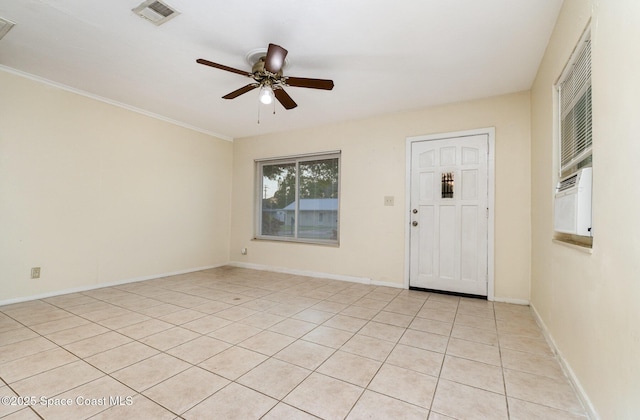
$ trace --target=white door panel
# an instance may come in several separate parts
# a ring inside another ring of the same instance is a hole
[[[455,138],[414,142],[411,146],[411,185],[410,198],[412,211],[410,241],[410,262],[409,285],[413,287],[487,296],[487,257],[488,235],[487,204],[488,200],[487,173],[488,135],[476,135]]]

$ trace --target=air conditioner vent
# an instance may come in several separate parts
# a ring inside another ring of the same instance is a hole
[[[575,173],[560,180],[557,187],[554,202],[554,230],[558,232],[582,236],[593,236],[592,223],[592,167],[587,167],[579,170]]]
[[[14,23],[5,19],[1,18],[0,19],[0,39],[2,39],[9,31],[14,25]]]
[[[160,0],[147,0],[132,10],[140,16],[150,21],[156,25],[160,25],[180,14],[179,12]]]
[[[558,193],[559,192],[564,191],[575,186],[575,185],[577,181],[578,175],[577,173],[561,181],[560,182],[557,188]]]

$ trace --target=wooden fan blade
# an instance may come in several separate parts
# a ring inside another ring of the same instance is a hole
[[[282,89],[275,89],[274,92],[276,99],[282,104],[284,108],[288,110],[297,107],[297,105],[293,99]]]
[[[268,71],[275,74],[281,70],[284,65],[286,56],[288,51],[280,46],[273,44],[269,44],[267,54],[265,58],[265,63],[264,68]]]
[[[227,99],[233,99],[258,87],[258,84],[249,84],[230,93],[222,97],[222,98]]]
[[[333,80],[319,79],[306,78],[292,77],[286,77],[285,83],[290,86],[299,87],[318,89],[328,90],[332,90],[334,86]]]
[[[209,66],[234,73],[251,77],[252,73],[245,71],[237,69],[220,64],[216,63],[203,59],[197,59],[196,61],[197,63]]]

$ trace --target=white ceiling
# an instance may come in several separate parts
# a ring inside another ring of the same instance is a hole
[[[143,0],[0,0],[0,16],[17,24],[0,42],[0,65],[179,122],[229,139],[313,126],[530,89],[563,0],[315,0],[164,0],[182,14],[158,27],[130,11]],[[198,57],[250,72],[245,56],[251,50],[267,46],[271,42],[288,49],[286,76],[332,79],[336,87],[331,91],[290,87],[286,89],[299,106],[287,112],[279,103],[273,116],[273,106],[261,105],[261,121],[258,125],[258,90],[228,101],[220,97],[252,81],[248,78],[195,63]]]

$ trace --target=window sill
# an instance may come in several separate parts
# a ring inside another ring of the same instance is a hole
[[[254,237],[251,241],[270,242],[275,243],[294,244],[298,244],[315,245],[331,247],[339,248],[341,243],[334,241],[319,241],[299,239],[290,239],[292,238],[285,239],[280,239],[268,237]]]
[[[587,254],[592,254],[593,250],[591,246],[573,241],[569,239],[553,239],[552,242],[563,246],[568,247]]]

